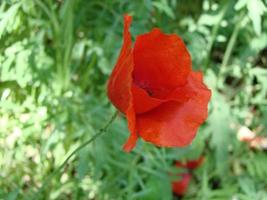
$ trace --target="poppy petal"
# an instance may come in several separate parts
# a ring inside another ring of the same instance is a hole
[[[133,56],[131,36],[129,30],[132,19],[132,17],[125,14],[124,19],[124,23],[123,44],[120,53],[119,57],[110,77],[108,81],[108,96],[111,101],[115,106],[117,109],[124,113],[126,113],[127,110],[129,106],[131,95],[132,79],[133,65]]]
[[[133,80],[132,79],[133,65],[134,67],[133,60],[133,56],[131,36],[129,30],[132,19],[132,16],[124,15],[124,24],[123,43],[118,60],[109,79],[108,84],[108,97],[118,110],[125,114],[128,122],[128,127],[130,131],[130,136],[124,146],[124,151],[130,151],[135,145],[138,138],[136,131],[136,121],[135,117],[136,117],[133,105],[133,100],[132,93],[131,89]]]
[[[128,128],[130,132],[130,135],[123,147],[124,151],[129,152],[136,146],[136,141],[137,143],[138,136],[136,132],[136,117],[134,109],[132,102],[129,108],[126,113],[127,123],[128,121]]]
[[[195,169],[199,167],[203,162],[204,160],[204,156],[203,156],[199,157],[199,158],[195,160],[191,160],[186,162],[186,167],[189,169]]]
[[[137,114],[143,113],[153,109],[160,105],[160,104],[165,101],[163,100],[151,97],[145,90],[141,88],[134,84],[133,83],[132,90],[134,105],[134,107]]]
[[[190,55],[186,48],[186,47],[181,38],[174,34],[166,34],[162,33],[160,29],[154,28],[151,32],[137,36],[133,51],[134,59],[135,64],[133,73],[134,81],[138,86],[144,89],[149,90],[153,97],[165,97],[167,94],[178,86],[184,85],[191,70],[191,60]]]
[[[181,196],[185,194],[189,185],[191,179],[191,175],[187,173],[183,173],[185,174],[181,174],[181,180],[175,181],[172,182],[172,190],[176,195]]]
[[[207,107],[211,94],[210,90],[203,84],[202,76],[200,72],[191,72],[188,78],[187,88],[189,95],[193,90],[194,95],[184,102],[182,102],[178,99],[175,101],[171,101],[163,103],[156,108],[148,112],[138,115],[136,120],[137,124],[137,131],[144,140],[152,143],[159,146],[178,147],[182,147],[187,145],[191,143],[196,134],[198,127],[204,122],[207,117],[208,111]]]
[[[203,162],[204,160],[204,156],[200,156],[198,159],[194,160],[190,160],[185,162],[177,161],[175,162],[175,166],[179,168],[183,168],[192,169],[190,170],[198,168]]]
[[[135,84],[133,84],[132,88],[132,92],[134,104],[134,106],[136,114],[139,114],[147,112],[157,107],[163,103],[163,102],[174,101],[183,103],[184,102],[188,100],[191,96],[195,95],[195,92],[189,88],[191,86],[184,86],[176,88],[175,90],[170,93],[167,97],[161,98],[157,98],[150,96],[146,90],[139,87]]]

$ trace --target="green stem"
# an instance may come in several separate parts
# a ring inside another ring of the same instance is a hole
[[[208,41],[207,50],[207,55],[206,59],[204,63],[204,70],[206,70],[208,68],[210,60],[210,56],[213,45],[218,33],[220,26],[220,25],[222,21],[223,20],[228,8],[228,4],[225,4],[221,11],[220,12],[218,21],[216,25],[214,26],[213,27],[211,34],[211,38],[209,42]]]
[[[36,199],[39,195],[48,185],[54,176],[58,174],[64,167],[72,157],[85,147],[91,143],[100,136],[107,131],[108,128],[112,123],[115,119],[118,113],[118,111],[116,111],[112,116],[108,122],[102,127],[104,128],[99,129],[97,133],[94,135],[88,140],[82,144],[72,151],[72,152],[64,161],[53,173],[48,176],[42,185],[35,194],[34,196],[36,197],[32,198],[30,199]]]
[[[222,63],[221,70],[222,70],[226,67],[228,63],[234,47],[238,33],[240,29],[241,22],[237,23],[231,36],[228,44],[226,48],[226,51],[225,51]]]
[[[219,73],[219,77],[223,77],[222,76],[225,72],[231,56],[235,46],[236,40],[242,24],[246,24],[246,20],[247,21],[244,14],[243,13],[236,24],[226,48],[223,58],[221,67]]]

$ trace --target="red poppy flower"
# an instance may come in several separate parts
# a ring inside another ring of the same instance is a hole
[[[190,181],[192,177],[191,172],[188,170],[192,170],[197,168],[203,163],[204,159],[204,157],[202,156],[195,160],[191,160],[184,163],[185,162],[177,161],[175,162],[175,166],[178,168],[186,168],[188,171],[186,173],[178,174],[177,177],[178,175],[180,179],[172,182],[172,190],[175,194],[179,196],[183,196],[186,192],[189,185]]]
[[[203,156],[199,157],[199,158],[195,160],[191,160],[184,163],[185,162],[177,161],[175,162],[175,166],[178,167],[186,168],[192,170],[197,168],[202,164],[204,160],[204,156]]]
[[[175,180],[172,184],[172,189],[173,193],[174,193],[179,196],[183,196],[186,192],[188,188],[191,178],[192,177],[191,174],[187,173],[185,173],[180,175],[180,180],[176,181]]]
[[[118,110],[125,114],[128,122],[128,127],[131,134],[124,146],[124,151],[129,151],[134,148],[139,137],[158,146],[173,147],[182,147],[188,145],[195,136],[198,128],[207,118],[207,105],[211,95],[210,91],[203,82],[202,73],[192,71],[190,55],[183,42],[176,34],[163,34],[160,29],[155,28],[150,32],[137,36],[134,46],[132,46],[131,35],[129,31],[130,25],[132,20],[131,16],[125,15],[124,20],[123,44],[117,62],[108,82],[108,97]]]

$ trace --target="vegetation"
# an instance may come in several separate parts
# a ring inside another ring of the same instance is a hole
[[[194,1],[178,0],[144,0],[140,1],[122,0],[1,0],[0,5],[0,187],[0,199],[14,200],[19,199],[126,199],[159,200],[163,199],[262,200],[267,199],[267,163],[266,144],[260,142],[253,147],[236,136],[244,130],[255,133],[263,139],[267,136],[267,15],[267,0],[198,0]],[[137,147],[130,153],[122,152],[122,146],[129,135],[123,115],[119,115],[105,133],[74,155],[58,173],[54,173],[72,151],[99,131],[112,116],[116,109],[110,105],[106,95],[106,81],[112,70],[122,42],[123,18],[125,12],[133,16],[133,25],[131,29],[133,36],[146,32],[156,26],[168,33],[176,33],[184,39],[191,53],[194,69],[204,71],[206,84],[212,89],[212,100],[209,107],[209,119],[200,129],[193,143],[185,148],[158,148],[139,139]],[[206,158],[199,169],[193,171],[193,178],[184,197],[175,197],[171,190],[172,174],[180,171],[172,165],[177,160],[183,161],[195,159],[202,155]]]

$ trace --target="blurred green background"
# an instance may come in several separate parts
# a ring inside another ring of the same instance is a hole
[[[266,144],[258,144],[256,149],[237,139],[241,129],[253,132],[260,137],[267,137],[267,0],[135,0],[1,0],[0,7],[0,187],[0,199],[43,199],[146,200],[192,199],[203,200],[267,200],[267,159]],[[131,29],[133,36],[147,32],[156,26],[168,33],[177,33],[183,38],[191,53],[194,69],[204,71],[206,84],[213,90],[212,100],[209,107],[209,117],[206,123],[202,125],[194,142],[186,148],[175,149],[159,148],[139,140],[137,147],[130,153],[122,152],[122,146],[129,133],[123,115],[118,117],[105,134],[74,156],[61,172],[46,181],[47,177],[61,164],[70,152],[97,132],[116,110],[110,104],[106,95],[106,81],[113,68],[122,42],[123,16],[126,12],[134,17]],[[193,178],[184,197],[176,197],[171,190],[171,173],[178,172],[173,166],[174,161],[196,159],[201,155],[205,155],[205,161],[202,166],[193,172]]]

